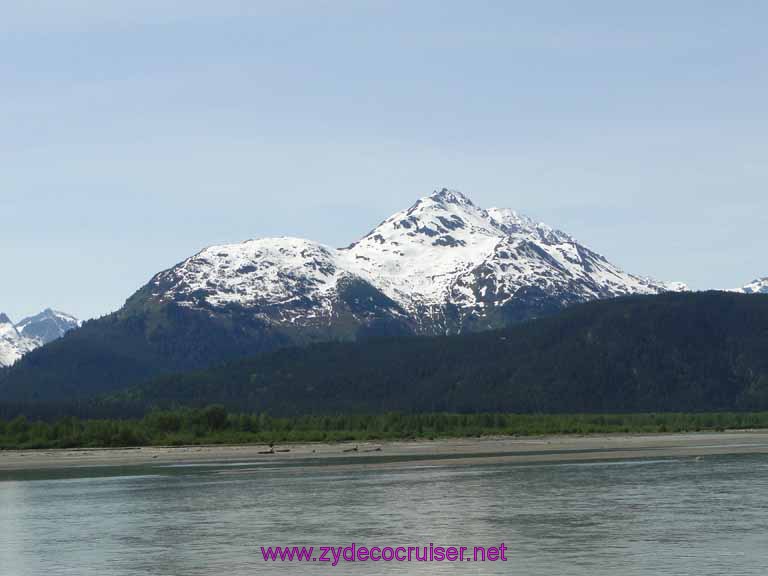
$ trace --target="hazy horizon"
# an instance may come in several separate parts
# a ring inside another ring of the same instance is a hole
[[[84,319],[113,311],[153,275],[207,246],[266,236],[295,235],[333,246],[345,246],[418,198],[444,186],[461,191],[482,207],[509,207],[566,232],[632,274],[688,283],[694,289],[731,289],[768,274],[764,256],[768,247],[768,124],[764,104],[768,99],[768,42],[763,31],[768,5],[753,2],[650,2],[628,6],[608,2],[472,3],[426,1],[422,3],[287,2],[276,4],[238,2],[74,2],[64,5],[50,1],[6,3],[0,23],[0,155],[0,261],[5,274],[0,290],[0,310],[16,321],[50,306]]]

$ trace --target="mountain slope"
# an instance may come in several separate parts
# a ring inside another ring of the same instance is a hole
[[[179,301],[165,299],[167,292],[157,287],[178,280],[167,272],[158,275],[129,299],[121,310],[107,316],[86,322],[78,329],[70,331],[62,338],[30,352],[4,374],[0,372],[0,399],[69,399],[117,389],[162,373],[205,367],[213,363],[248,356],[286,346],[330,340],[365,339],[369,337],[411,333],[399,318],[396,305],[365,282],[354,278],[340,277],[331,294],[325,294],[329,309],[319,316],[308,297],[292,309],[300,311],[286,322],[279,306],[267,301],[247,306],[233,304],[215,307],[207,302],[205,290],[196,289],[187,294],[180,292]]]
[[[26,357],[1,378],[0,393],[78,395],[117,389],[153,374],[194,368],[291,345],[330,340],[362,340],[377,336],[410,334],[438,335],[491,329],[556,312],[573,303],[630,294],[653,294],[667,291],[669,286],[626,273],[564,233],[536,223],[509,210],[477,208],[465,195],[444,189],[417,201],[410,209],[394,214],[361,240],[343,249],[334,249],[306,240],[285,237],[253,240],[237,244],[211,247],[156,275],[115,313],[90,323]]]
[[[234,410],[265,411],[271,414],[293,414],[468,411],[551,412],[757,410],[768,409],[768,296],[712,292],[629,297],[577,305],[553,317],[524,323],[504,330],[435,338],[400,338],[357,343],[326,343],[304,348],[292,348],[215,369],[160,378],[119,395],[114,403],[125,407],[224,404]]]

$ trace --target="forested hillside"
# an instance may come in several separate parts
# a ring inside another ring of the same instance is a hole
[[[755,410],[768,408],[768,296],[712,292],[631,297],[574,306],[555,317],[533,321],[500,331],[436,338],[393,338],[360,343],[325,343],[303,348],[292,348],[214,369],[159,378],[109,399],[129,408],[220,403],[232,409],[287,414],[410,412],[557,412]]]

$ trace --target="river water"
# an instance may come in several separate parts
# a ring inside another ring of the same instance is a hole
[[[349,574],[374,575],[382,574],[659,575],[768,575],[768,455],[742,455],[583,463],[460,465],[450,463],[426,466],[411,463],[382,470],[359,467],[232,464],[79,469],[67,472],[37,472],[0,476],[0,574],[11,576],[70,574],[80,576],[154,575]],[[506,546],[506,562],[341,562],[336,566],[321,562],[264,562],[261,546],[348,546],[352,543],[369,547],[448,546]]]

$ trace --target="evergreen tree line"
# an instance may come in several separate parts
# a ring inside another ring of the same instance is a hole
[[[768,412],[715,413],[601,414],[512,414],[499,413],[455,414],[450,413],[299,416],[277,418],[264,413],[258,414],[229,413],[223,406],[214,405],[199,409],[157,410],[135,419],[81,419],[69,416],[49,422],[39,420],[31,421],[21,414],[10,420],[0,419],[0,449],[68,448],[81,447],[123,447],[153,445],[168,445],[380,440],[417,438],[466,437],[489,435],[535,435],[560,434],[687,432],[691,431],[768,428]]]

